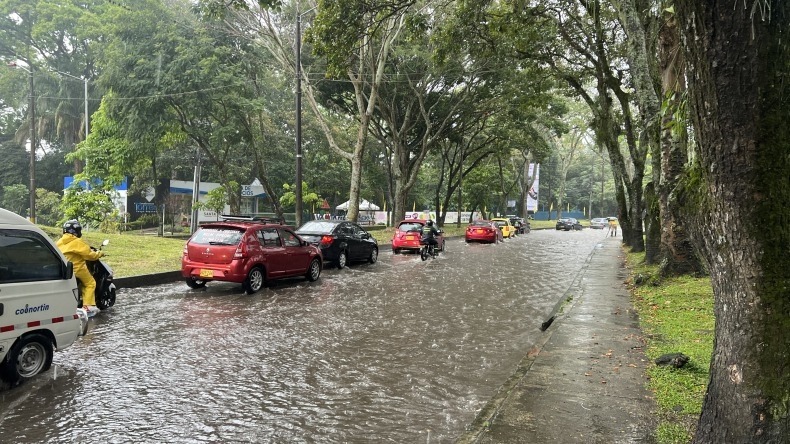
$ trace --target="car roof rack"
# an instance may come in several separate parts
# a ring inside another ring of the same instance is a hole
[[[275,224],[284,225],[283,221],[280,219],[269,218],[260,216],[233,215],[232,215],[224,214],[220,216],[223,221],[244,222],[252,222],[266,224]]]

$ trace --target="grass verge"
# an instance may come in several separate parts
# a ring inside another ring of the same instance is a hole
[[[664,354],[680,352],[690,357],[689,363],[681,368],[651,366],[646,372],[649,379],[649,388],[654,394],[658,407],[659,424],[655,433],[658,444],[677,444],[690,442],[696,427],[708,381],[714,334],[713,295],[710,279],[685,276],[660,279],[658,266],[644,265],[645,253],[629,253],[626,258],[631,274],[629,281],[635,308],[639,311],[640,325],[646,339],[647,347],[646,354],[651,361]]]
[[[143,235],[136,233],[111,234],[84,230],[82,238],[91,246],[98,247],[104,239],[109,239],[110,243],[102,249],[107,256],[103,259],[113,270],[115,278],[181,270],[181,257],[185,243],[184,238],[159,237],[155,235]],[[61,236],[62,230],[58,228],[40,226],[52,239],[57,239]]]

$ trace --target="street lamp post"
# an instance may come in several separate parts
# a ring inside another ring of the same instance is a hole
[[[16,67],[25,70],[29,75],[29,111],[28,115],[29,119],[30,135],[30,151],[29,174],[29,218],[31,222],[35,223],[36,219],[35,173],[35,159],[37,143],[35,120],[35,105],[34,82],[34,74],[32,64],[27,68],[19,65],[14,61],[7,66]]]
[[[295,207],[296,215],[296,228],[302,226],[303,199],[302,180],[302,147],[301,102],[302,94],[301,79],[302,75],[301,64],[301,16],[317,8],[315,7],[301,13],[299,12],[297,3],[296,20],[296,41],[295,48],[296,70],[296,173]]]

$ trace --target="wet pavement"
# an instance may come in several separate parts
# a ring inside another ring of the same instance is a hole
[[[649,363],[644,354],[644,340],[624,282],[629,274],[624,267],[619,238],[608,238],[598,245],[568,291],[569,302],[562,307],[555,320],[522,361],[518,368],[458,440],[458,444],[475,443],[485,444],[504,443],[601,443],[653,443],[655,426],[654,403],[648,390],[645,370]]]
[[[0,391],[0,436],[9,442],[452,442],[473,432],[475,421],[523,364],[522,359],[542,344],[557,325],[542,333],[540,326],[579,283],[597,246],[615,244],[600,231],[560,232],[539,230],[496,245],[465,244],[461,239],[447,240],[448,251],[437,259],[423,262],[415,255],[394,255],[384,249],[376,265],[358,264],[342,270],[327,268],[315,284],[296,279],[279,282],[255,295],[244,295],[239,285],[211,282],[205,291],[189,290],[182,282],[120,291],[117,306],[94,319],[91,332],[73,347],[56,353],[52,370],[19,387]],[[489,429],[490,442],[499,442]]]

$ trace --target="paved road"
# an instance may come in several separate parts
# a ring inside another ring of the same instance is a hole
[[[597,244],[605,238],[602,231],[561,232],[540,230],[496,245],[465,244],[460,238],[448,241],[448,251],[437,259],[423,262],[416,256],[382,252],[379,263],[355,265],[343,270],[327,269],[317,283],[287,280],[252,296],[244,295],[238,285],[213,283],[204,291],[189,290],[181,283],[121,291],[117,306],[96,318],[91,333],[74,346],[56,354],[53,370],[22,386],[0,392],[0,437],[11,442],[388,442],[452,442],[458,438],[535,344],[541,324],[551,315]]]

